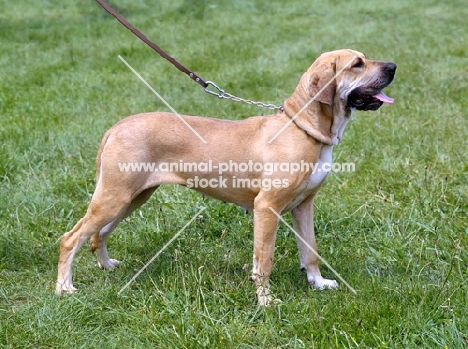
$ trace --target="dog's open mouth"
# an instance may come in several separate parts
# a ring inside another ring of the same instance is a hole
[[[383,102],[383,103],[387,103],[391,104],[394,103],[394,99],[386,95],[381,91],[372,97],[379,100]]]
[[[385,103],[393,103],[394,99],[388,96],[381,90],[376,89],[356,88],[349,94],[347,104],[348,108],[353,108],[359,110],[377,110]]]

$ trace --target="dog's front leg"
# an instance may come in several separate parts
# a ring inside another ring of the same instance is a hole
[[[253,269],[251,278],[255,283],[257,287],[258,305],[266,306],[277,300],[270,294],[269,285],[269,279],[272,270],[276,237],[279,219],[273,211],[277,212],[281,212],[278,208],[256,200],[254,211],[254,244]]]
[[[323,289],[325,288],[334,289],[338,287],[338,283],[334,280],[325,279],[321,275],[318,264],[318,255],[315,236],[313,220],[314,201],[312,196],[311,198],[302,203],[294,209],[292,210],[293,226],[295,233],[298,246],[300,261],[300,268],[306,270],[308,280],[315,289]]]

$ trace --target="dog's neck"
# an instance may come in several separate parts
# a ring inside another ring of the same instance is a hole
[[[352,110],[346,108],[339,100],[335,102],[333,106],[328,105],[317,101],[313,101],[303,110],[303,106],[310,102],[308,101],[302,101],[296,97],[287,99],[284,104],[284,113],[294,122],[296,126],[305,131],[309,136],[326,145],[336,145],[341,141],[344,129],[352,115]]]

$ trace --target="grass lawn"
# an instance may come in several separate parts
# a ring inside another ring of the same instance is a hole
[[[436,0],[357,1],[299,0],[283,1],[111,0],[120,13],[158,45],[206,79],[213,80],[229,92],[245,98],[280,104],[293,92],[301,75],[322,52],[349,47],[363,52],[371,59],[391,60],[399,64],[395,81],[385,92],[396,100],[394,105],[385,105],[377,112],[357,112],[334,152],[334,161],[356,163],[356,171],[331,174],[316,200],[316,228],[320,254],[358,291],[355,295],[342,282],[338,291],[313,291],[300,270],[294,233],[280,223],[271,289],[284,303],[266,308],[257,307],[254,286],[249,280],[252,254],[252,215],[235,206],[210,199],[182,187],[163,186],[149,202],[119,226],[109,241],[110,256],[125,262],[113,272],[101,271],[87,245],[78,253],[74,266],[74,280],[79,292],[66,298],[54,296],[59,238],[83,216],[95,186],[95,152],[106,129],[127,115],[154,110],[169,110],[117,57],[121,54],[179,113],[237,119],[270,111],[213,97],[132,35],[93,1],[23,0],[0,0],[0,323],[0,348],[466,348],[468,344],[468,253],[468,144],[468,7],[465,0],[454,0],[447,4]],[[116,294],[136,273],[201,207],[207,209],[128,289]],[[323,275],[332,279],[335,275],[322,264]]]

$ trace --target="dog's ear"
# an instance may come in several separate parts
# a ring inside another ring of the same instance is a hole
[[[311,97],[318,101],[329,105],[333,105],[333,101],[334,99],[337,86],[336,82],[335,71],[335,63],[333,62],[332,64],[325,67],[320,67],[320,69],[316,69],[311,75],[309,88]]]

